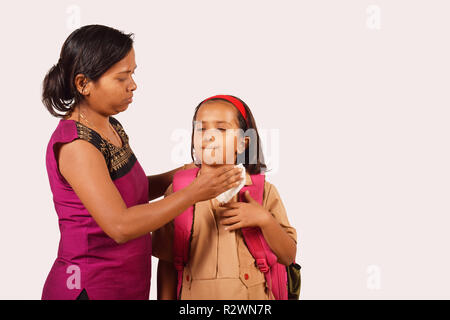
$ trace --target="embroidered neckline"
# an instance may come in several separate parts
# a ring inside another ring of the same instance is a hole
[[[74,121],[78,133],[78,137],[91,143],[103,154],[112,179],[114,180],[123,176],[129,172],[137,160],[129,144],[128,137],[120,123],[113,118],[110,118],[110,122],[113,127],[121,138],[122,140],[122,147],[114,146],[116,145],[110,143],[105,139],[103,139],[99,133],[93,129],[73,119],[63,119],[66,120],[70,120]]]
[[[126,147],[127,143],[123,134],[123,130],[119,124],[115,124],[110,121],[112,120],[109,120],[114,129],[120,137],[121,138],[122,146],[120,147],[115,145],[111,143],[107,140],[105,139],[95,130],[76,120],[72,119],[65,119],[63,120],[69,121],[73,121],[77,124],[82,126],[90,131],[95,133],[104,143],[112,147],[117,150],[120,150]]]

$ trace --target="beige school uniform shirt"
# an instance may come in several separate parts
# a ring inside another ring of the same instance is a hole
[[[195,203],[194,222],[189,261],[183,272],[183,279],[181,299],[216,300],[230,299],[247,300],[263,300],[274,299],[266,286],[264,274],[256,267],[255,260],[246,246],[241,230],[231,231],[224,230],[225,226],[220,224],[221,220],[217,212],[218,203],[216,199]],[[289,223],[286,212],[278,192],[274,185],[265,180],[263,199],[263,207],[269,211],[292,239],[296,242],[296,231]],[[152,233],[153,255],[158,258],[173,263],[173,221],[169,223]],[[252,185],[250,176],[247,172],[246,179],[246,185]],[[171,184],[166,192],[166,196],[173,192]],[[237,195],[230,201],[237,202]]]

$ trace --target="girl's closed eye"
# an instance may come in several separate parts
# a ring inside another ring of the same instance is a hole
[[[224,128],[213,128],[211,129],[207,129],[210,130],[214,130],[225,131],[228,129]],[[204,127],[199,127],[194,130],[198,131],[203,131],[208,130]]]

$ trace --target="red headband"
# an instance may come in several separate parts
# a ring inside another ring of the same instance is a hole
[[[234,97],[227,95],[218,95],[207,98],[202,103],[212,99],[222,99],[227,101],[233,104],[238,110],[245,120],[247,123],[247,114],[244,106],[242,102],[238,99]]]

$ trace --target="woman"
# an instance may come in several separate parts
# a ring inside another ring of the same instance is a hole
[[[47,147],[46,164],[55,207],[58,215],[61,236],[57,258],[47,278],[42,295],[42,299],[148,299],[149,295],[151,271],[151,232],[161,227],[198,201],[208,200],[239,184],[240,176],[239,170],[230,166],[195,179],[189,187],[162,200],[150,203],[149,201],[163,195],[177,169],[157,176],[146,176],[130,147],[128,137],[120,123],[112,116],[126,110],[137,87],[132,75],[136,67],[132,35],[102,25],[89,25],[76,30],[68,37],[62,47],[58,63],[50,69],[43,82],[43,103],[52,115],[62,118],[53,134]]]

